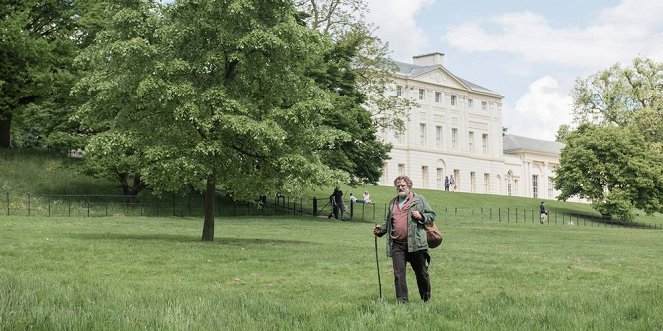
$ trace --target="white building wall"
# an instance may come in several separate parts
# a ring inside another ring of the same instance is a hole
[[[538,197],[544,199],[550,198],[548,178],[554,176],[553,169],[559,163],[558,155],[540,155],[528,153],[512,154],[504,154],[502,131],[502,96],[474,91],[463,86],[440,67],[437,71],[421,77],[412,77],[394,76],[394,85],[402,86],[403,96],[417,101],[419,105],[411,110],[403,136],[399,139],[394,131],[381,132],[381,138],[393,146],[380,183],[384,185],[392,185],[394,179],[400,174],[399,165],[404,168],[404,174],[411,178],[415,188],[438,189],[437,169],[442,168],[442,180],[458,171],[457,190],[463,192],[472,192],[470,173],[475,172],[475,193],[509,194],[509,186],[512,195],[533,197],[532,175],[536,173],[539,177]],[[436,129],[439,125],[442,129],[441,147],[436,144]],[[483,151],[483,134],[488,134],[487,152]],[[425,143],[421,144],[421,124],[425,124]],[[470,148],[469,132],[473,132],[473,152]],[[419,89],[425,90],[425,99],[419,100]],[[421,167],[427,167],[427,181],[425,182]],[[453,142],[453,129],[457,130],[456,149]],[[468,99],[472,99],[472,108],[468,106]],[[486,177],[490,179],[486,193]],[[436,101],[436,93],[439,93],[440,99]],[[554,197],[559,193],[553,190]],[[487,107],[482,107],[483,101]],[[451,103],[455,97],[455,104]]]

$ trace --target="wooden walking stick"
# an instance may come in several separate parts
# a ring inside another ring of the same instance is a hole
[[[379,287],[379,296],[380,302],[382,299],[381,280],[379,265],[378,253],[377,244],[377,235],[374,235],[375,249],[376,263],[378,279]]]

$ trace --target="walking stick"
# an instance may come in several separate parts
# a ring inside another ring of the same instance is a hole
[[[375,250],[376,262],[378,279],[379,287],[379,296],[380,302],[382,299],[381,280],[380,274],[379,263],[378,255],[377,242],[377,237],[375,234],[374,238],[375,246]]]

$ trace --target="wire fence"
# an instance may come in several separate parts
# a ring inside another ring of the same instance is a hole
[[[0,215],[27,216],[80,217],[131,216],[182,217],[202,217],[204,213],[203,195],[179,195],[128,197],[121,195],[23,195],[6,193],[2,195],[4,210],[0,211]],[[261,197],[255,201],[236,201],[219,194],[215,198],[215,216],[227,216],[237,217],[244,216],[293,216],[329,218],[333,217],[332,209],[327,199],[321,200],[314,197],[309,199],[280,196],[272,198]],[[511,208],[476,208],[445,206],[443,210],[436,210],[437,218],[443,222],[475,222],[517,224],[532,224],[541,223],[539,209]],[[555,210],[550,210],[547,222],[542,225],[551,226],[620,227],[652,229],[663,229],[663,224],[651,223],[622,222],[615,220],[606,220],[596,217]],[[339,219],[347,221],[382,223],[387,215],[387,204],[365,203],[347,203],[344,212],[339,212]]]

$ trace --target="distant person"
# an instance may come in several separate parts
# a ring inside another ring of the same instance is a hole
[[[364,191],[363,195],[363,199],[362,199],[364,203],[372,203],[372,201],[370,199],[370,195],[368,191]]]
[[[334,215],[335,207],[336,203],[335,199],[335,195],[333,192],[329,197],[329,205],[331,209],[328,219],[330,219],[335,216]]]
[[[349,200],[351,203],[355,203],[358,202],[357,198],[355,197],[353,193],[350,193],[350,197]]]
[[[334,218],[338,220],[339,218],[339,213],[342,221],[344,217],[344,208],[343,197],[343,193],[339,186],[337,186],[334,191],[333,193],[334,199],[333,210]]]
[[[456,181],[453,175],[450,175],[450,178],[449,183],[452,190],[452,191],[456,191]]]
[[[540,223],[543,224],[548,222],[548,212],[545,207],[545,202],[542,201],[540,204]]]
[[[449,191],[450,181],[449,182],[449,177],[447,176],[445,176],[444,185],[445,191]]]
[[[376,225],[372,232],[377,236],[388,234],[387,243],[387,255],[391,256],[395,281],[396,297],[399,303],[408,303],[408,291],[406,277],[406,265],[408,261],[415,274],[420,297],[425,302],[431,298],[431,288],[428,270],[430,259],[428,248],[427,236],[423,224],[435,222],[436,215],[426,199],[421,195],[411,191],[413,184],[408,176],[398,176],[394,182],[398,195],[389,203],[386,220],[382,225]]]

